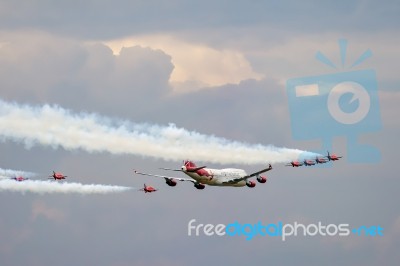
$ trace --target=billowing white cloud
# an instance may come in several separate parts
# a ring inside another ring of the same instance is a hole
[[[174,37],[170,35],[164,35],[145,35],[128,37],[106,42],[107,45],[113,50],[114,54],[119,54],[122,47],[129,47],[138,45],[152,48],[153,49],[160,49],[172,57],[172,61],[174,68],[169,81],[173,88],[179,92],[198,89],[204,87],[218,86],[230,83],[237,84],[241,81],[247,79],[261,79],[263,75],[254,71],[243,53],[237,50],[229,49],[218,49],[199,43],[191,43]]]

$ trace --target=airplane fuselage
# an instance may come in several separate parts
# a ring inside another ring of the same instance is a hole
[[[262,173],[272,170],[272,166],[269,164],[268,168],[263,169],[253,173],[248,174],[242,169],[231,168],[219,169],[211,169],[204,166],[197,167],[192,161],[186,160],[180,170],[179,169],[161,168],[165,170],[181,171],[191,178],[184,178],[161,175],[150,174],[141,172],[134,170],[136,174],[161,178],[165,179],[167,185],[173,187],[177,185],[177,181],[185,181],[192,182],[195,188],[200,190],[204,189],[206,185],[214,186],[237,187],[241,187],[246,186],[252,188],[256,187],[256,181],[248,179],[255,177],[259,183],[267,183],[267,176],[261,176]]]
[[[248,174],[242,169],[229,168],[223,169],[215,169],[203,168],[202,171],[196,171],[194,172],[182,171],[187,175],[195,180],[199,183],[206,184],[212,186],[228,186],[241,187],[246,185],[246,181],[244,180],[233,183],[222,183],[225,181],[231,179],[240,178],[245,176]]]

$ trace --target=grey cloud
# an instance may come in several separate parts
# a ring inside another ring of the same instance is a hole
[[[99,113],[108,116],[114,116],[139,122],[172,123],[208,134],[214,134],[233,139],[242,139],[249,142],[257,142],[265,137],[266,144],[282,145],[289,136],[279,141],[281,135],[277,130],[277,125],[288,124],[288,119],[275,119],[275,117],[287,117],[285,89],[272,80],[255,81],[251,80],[244,81],[237,85],[227,85],[184,94],[173,94],[167,81],[173,69],[170,56],[161,51],[137,46],[122,49],[119,56],[114,56],[109,48],[101,44],[83,45],[78,42],[67,42],[47,35],[28,45],[22,40],[11,42],[0,49],[2,64],[0,71],[1,81],[3,85],[2,98],[19,101],[31,101],[39,103],[56,103],[76,111],[82,110]],[[12,58],[9,54],[18,55]]]
[[[14,39],[10,42],[6,42],[0,49],[0,65],[1,63],[0,75],[3,86],[3,96],[12,98],[17,97],[21,99],[29,99],[29,97],[39,97],[44,94],[48,93],[49,89],[67,80],[76,75],[76,70],[82,63],[82,59],[85,55],[83,50],[78,46],[70,42],[64,42],[64,39],[54,38],[48,38],[48,36],[43,36],[39,34],[19,39]]]
[[[194,30],[230,27],[240,27],[258,25],[272,25],[276,28],[284,29],[290,28],[295,31],[314,31],[321,32],[347,29],[356,30],[378,30],[383,27],[395,29],[399,22],[397,16],[400,7],[396,1],[377,3],[373,1],[349,1],[344,4],[339,4],[334,1],[328,1],[317,3],[311,1],[299,2],[295,1],[273,2],[275,1],[241,2],[222,1],[214,2],[210,1],[200,2],[172,1],[165,2],[159,1],[127,1],[123,0],[114,2],[102,1],[59,1],[55,2],[31,1],[16,2],[12,1],[3,1],[0,23],[2,29],[37,29],[55,33],[83,38],[100,39],[118,37],[131,34],[137,34],[145,32],[176,31],[190,29]]]
[[[95,110],[113,115],[132,114],[134,118],[139,113],[150,108],[161,97],[167,94],[169,90],[168,80],[173,68],[170,57],[161,51],[138,46],[122,49],[119,56],[113,55],[110,49],[102,44],[86,45],[72,41],[67,41],[45,35],[12,40],[0,48],[0,74],[2,86],[2,97],[6,99],[24,101],[31,101],[57,103],[67,107],[82,110]],[[81,100],[76,101],[77,97]]]
[[[88,100],[88,106],[95,104],[94,110],[100,110],[113,115],[120,115],[125,114],[132,115],[134,119],[141,113],[153,107],[154,103],[169,92],[168,80],[173,68],[170,57],[163,52],[142,47],[137,46],[135,47],[123,48],[119,56],[110,55],[107,50],[106,61],[96,62],[100,57],[91,56],[88,61],[88,67],[82,71],[90,74],[84,75],[82,79],[85,85],[86,91],[90,96]],[[104,66],[100,70],[99,66]],[[91,47],[87,48],[90,52]]]

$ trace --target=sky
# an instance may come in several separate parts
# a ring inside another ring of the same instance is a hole
[[[147,147],[148,154],[119,153],[32,141],[8,136],[11,128],[0,122],[0,168],[36,173],[36,180],[48,176],[54,170],[68,175],[68,182],[134,188],[120,193],[85,195],[79,194],[0,191],[0,265],[221,265],[265,264],[294,265],[397,265],[400,258],[400,213],[398,190],[400,184],[396,169],[398,153],[400,82],[398,74],[400,33],[400,3],[396,1],[345,1],[123,1],[0,1],[0,119],[9,103],[38,109],[45,105],[64,110],[69,117],[94,117],[109,127],[129,124],[167,126],[171,124],[194,133],[252,145],[274,146],[326,153],[322,138],[297,139],[296,130],[306,130],[309,122],[319,121],[318,134],[332,136],[331,150],[344,158],[327,167],[291,168],[275,162],[266,182],[253,188],[206,187],[203,191],[195,189],[191,183],[181,183],[171,188],[161,179],[134,175],[133,169],[156,174],[166,174],[160,167],[179,168],[183,159],[198,161],[212,168],[243,168],[250,174],[266,167],[267,157],[253,161],[219,161],[208,143],[195,143],[198,150],[189,150],[182,156],[173,154],[177,140],[168,147],[164,157]],[[357,129],[355,135],[331,133],[326,123],[323,109],[315,108],[310,116],[301,117],[304,128],[293,128],[287,81],[295,78],[310,77],[371,69],[375,72],[379,117]],[[384,228],[384,236],[352,236],[347,237],[297,236],[282,242],[279,238],[258,236],[248,241],[244,237],[188,236],[188,222],[193,219],[199,224],[259,223],[314,223],[380,226]],[[355,137],[359,143],[371,145],[380,153],[380,159],[356,163],[349,160],[351,151],[349,139]],[[28,126],[24,133],[48,140],[54,139],[45,131],[60,120],[49,120],[43,127]],[[137,192],[144,182],[159,189],[155,194]],[[350,65],[369,49],[373,55],[354,68]],[[324,54],[338,68],[333,68],[316,59],[317,52]],[[342,65],[339,40],[347,40],[346,58]],[[68,118],[61,124],[68,134],[76,127]],[[33,121],[17,119],[10,124],[29,124]],[[207,151],[201,159],[197,151]],[[171,173],[183,178],[183,173]]]

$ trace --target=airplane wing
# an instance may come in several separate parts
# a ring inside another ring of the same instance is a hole
[[[265,172],[272,170],[272,167],[270,163],[269,166],[269,167],[256,172],[249,175],[247,175],[243,177],[228,179],[223,181],[222,183],[230,183],[230,184],[239,182],[243,180],[247,180],[247,179],[258,175]]]
[[[182,169],[178,169],[166,168],[159,168],[159,169],[171,171],[178,171],[183,172]]]
[[[200,166],[202,167],[191,168],[186,170],[186,172],[195,172],[202,169],[208,167],[206,166]],[[176,171],[185,172],[181,169],[177,169],[165,168],[158,168],[160,169],[172,171]]]
[[[270,163],[269,166],[269,167],[259,171],[251,174],[247,176],[247,178],[259,175],[259,174],[272,170],[272,167]]]
[[[197,183],[196,180],[187,178],[171,177],[169,176],[159,175],[144,173],[140,172],[136,170],[134,170],[135,173],[141,175],[156,177],[158,177],[171,180],[171,179],[181,181],[187,181],[191,182],[195,184]]]

